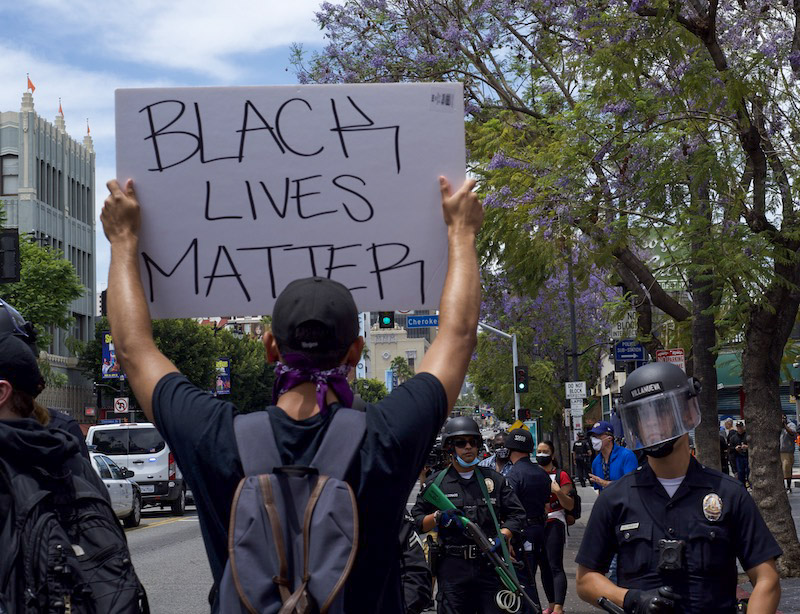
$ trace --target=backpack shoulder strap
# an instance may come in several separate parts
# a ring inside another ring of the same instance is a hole
[[[332,478],[343,480],[345,475],[362,443],[366,430],[366,412],[347,408],[339,408],[333,416],[327,431],[310,465]]]
[[[239,415],[234,418],[234,429],[237,447],[244,471],[246,476],[272,473],[275,467],[283,465],[276,443],[268,411],[258,411]]]

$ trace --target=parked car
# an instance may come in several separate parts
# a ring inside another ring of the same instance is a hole
[[[88,445],[96,446],[96,451],[109,457],[119,465],[134,472],[133,478],[140,487],[144,505],[169,506],[173,514],[182,516],[185,512],[186,500],[186,486],[181,473],[169,448],[161,435],[152,423],[119,423],[93,426],[89,428],[86,439]]]
[[[131,479],[134,475],[132,471],[120,467],[111,459],[104,455],[94,452],[89,452],[91,464],[107,488],[113,509],[118,518],[122,519],[124,526],[130,528],[138,526],[141,520],[142,497],[139,485]]]

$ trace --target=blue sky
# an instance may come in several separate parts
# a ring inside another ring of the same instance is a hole
[[[312,18],[322,0],[231,0],[224,2],[173,0],[104,0],[29,0],[0,4],[0,111],[19,110],[28,72],[35,86],[34,99],[36,113],[52,122],[57,115],[60,96],[69,135],[81,142],[89,119],[96,155],[96,213],[98,217],[106,194],[105,182],[115,176],[114,131],[114,89],[124,87],[222,86],[289,84],[297,82],[289,60],[291,43],[301,43],[309,50],[322,46],[322,35]],[[97,290],[105,288],[109,261],[109,248],[97,219]]]

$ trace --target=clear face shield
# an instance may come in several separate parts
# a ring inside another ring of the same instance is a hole
[[[634,450],[647,448],[678,437],[697,427],[701,420],[697,396],[690,396],[686,390],[676,390],[645,397],[619,406],[619,411],[628,447]]]

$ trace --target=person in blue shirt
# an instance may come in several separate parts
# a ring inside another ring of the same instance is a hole
[[[593,449],[598,453],[592,463],[592,471],[589,475],[589,479],[595,489],[602,491],[614,481],[619,479],[624,475],[636,469],[638,464],[635,454],[630,450],[615,444],[614,439],[614,428],[608,421],[599,421],[589,432]]]

